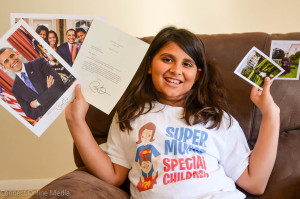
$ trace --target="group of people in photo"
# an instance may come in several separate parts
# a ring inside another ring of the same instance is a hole
[[[38,49],[37,53],[40,56],[27,62],[23,62],[21,58],[22,55],[16,49],[9,47],[2,47],[0,50],[0,65],[2,69],[13,72],[16,75],[11,89],[6,90],[15,96],[16,101],[20,106],[20,111],[26,115],[29,119],[34,121],[32,125],[41,119],[41,118],[66,90],[74,82],[75,78],[64,66],[35,40],[33,40],[32,46],[35,50]],[[71,67],[83,42],[87,32],[82,28],[66,30],[66,42],[59,45],[59,38],[56,32],[47,28],[46,26],[41,25],[36,28],[38,35],[44,39],[54,51],[56,51]]]
[[[87,33],[87,31],[83,28],[77,28],[76,30],[71,28],[66,31],[66,42],[59,45],[58,46],[59,40],[58,36],[56,32],[52,30],[49,31],[47,27],[43,25],[39,25],[36,29],[36,31],[40,37],[41,37],[48,43],[51,48],[55,51],[71,66],[72,66],[80,49],[83,42]]]

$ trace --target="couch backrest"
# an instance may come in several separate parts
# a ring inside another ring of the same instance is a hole
[[[251,148],[253,147],[257,139],[261,118],[261,114],[251,101],[249,97],[250,95],[251,85],[233,73],[235,69],[243,58],[254,45],[268,56],[270,53],[271,40],[300,40],[300,33],[278,34],[254,33],[241,33],[239,34],[226,34],[204,35],[197,35],[205,45],[207,62],[213,64],[219,68],[229,95],[229,102],[231,109],[231,113],[239,122],[245,134]],[[281,132],[287,132],[300,129],[300,81],[290,80],[278,80],[273,83],[271,91],[275,101],[281,109]],[[114,110],[109,116],[102,112],[91,106],[86,117],[87,122],[91,129],[98,143],[105,142],[107,134],[114,112]],[[74,146],[74,154],[75,162],[78,167],[83,165],[80,156]],[[141,39],[151,44],[153,37],[145,37]],[[300,134],[297,132],[298,139],[300,138]]]

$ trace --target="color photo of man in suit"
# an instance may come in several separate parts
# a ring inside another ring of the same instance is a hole
[[[73,65],[72,59],[72,55],[73,47],[75,43],[76,36],[75,35],[75,30],[73,29],[69,29],[66,33],[67,42],[64,43],[58,47],[57,53],[71,66]]]
[[[36,59],[26,63],[22,63],[19,53],[10,48],[0,48],[0,63],[3,68],[9,70],[13,71],[16,75],[11,91],[17,100],[25,114],[32,119],[36,120],[45,114],[54,103],[58,100],[61,95],[65,92],[66,88],[62,81],[61,77],[57,73],[49,64],[45,59],[41,58]]]

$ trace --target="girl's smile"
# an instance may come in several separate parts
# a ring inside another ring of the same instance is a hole
[[[184,102],[180,101],[186,93],[190,90],[195,82],[199,77],[201,69],[198,69],[195,63],[192,58],[183,51],[175,42],[171,42],[162,47],[158,53],[154,56],[150,67],[148,72],[152,75],[152,80],[154,85],[156,89],[160,94],[160,102],[166,104],[174,106],[182,106]]]
[[[48,38],[50,46],[52,46],[56,44],[56,38],[54,33],[49,33]]]

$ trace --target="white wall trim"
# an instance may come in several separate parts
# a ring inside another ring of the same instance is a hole
[[[25,190],[36,189],[40,189],[55,179],[56,178],[48,178],[46,179],[30,179],[4,180],[0,180],[0,191],[17,190]]]

